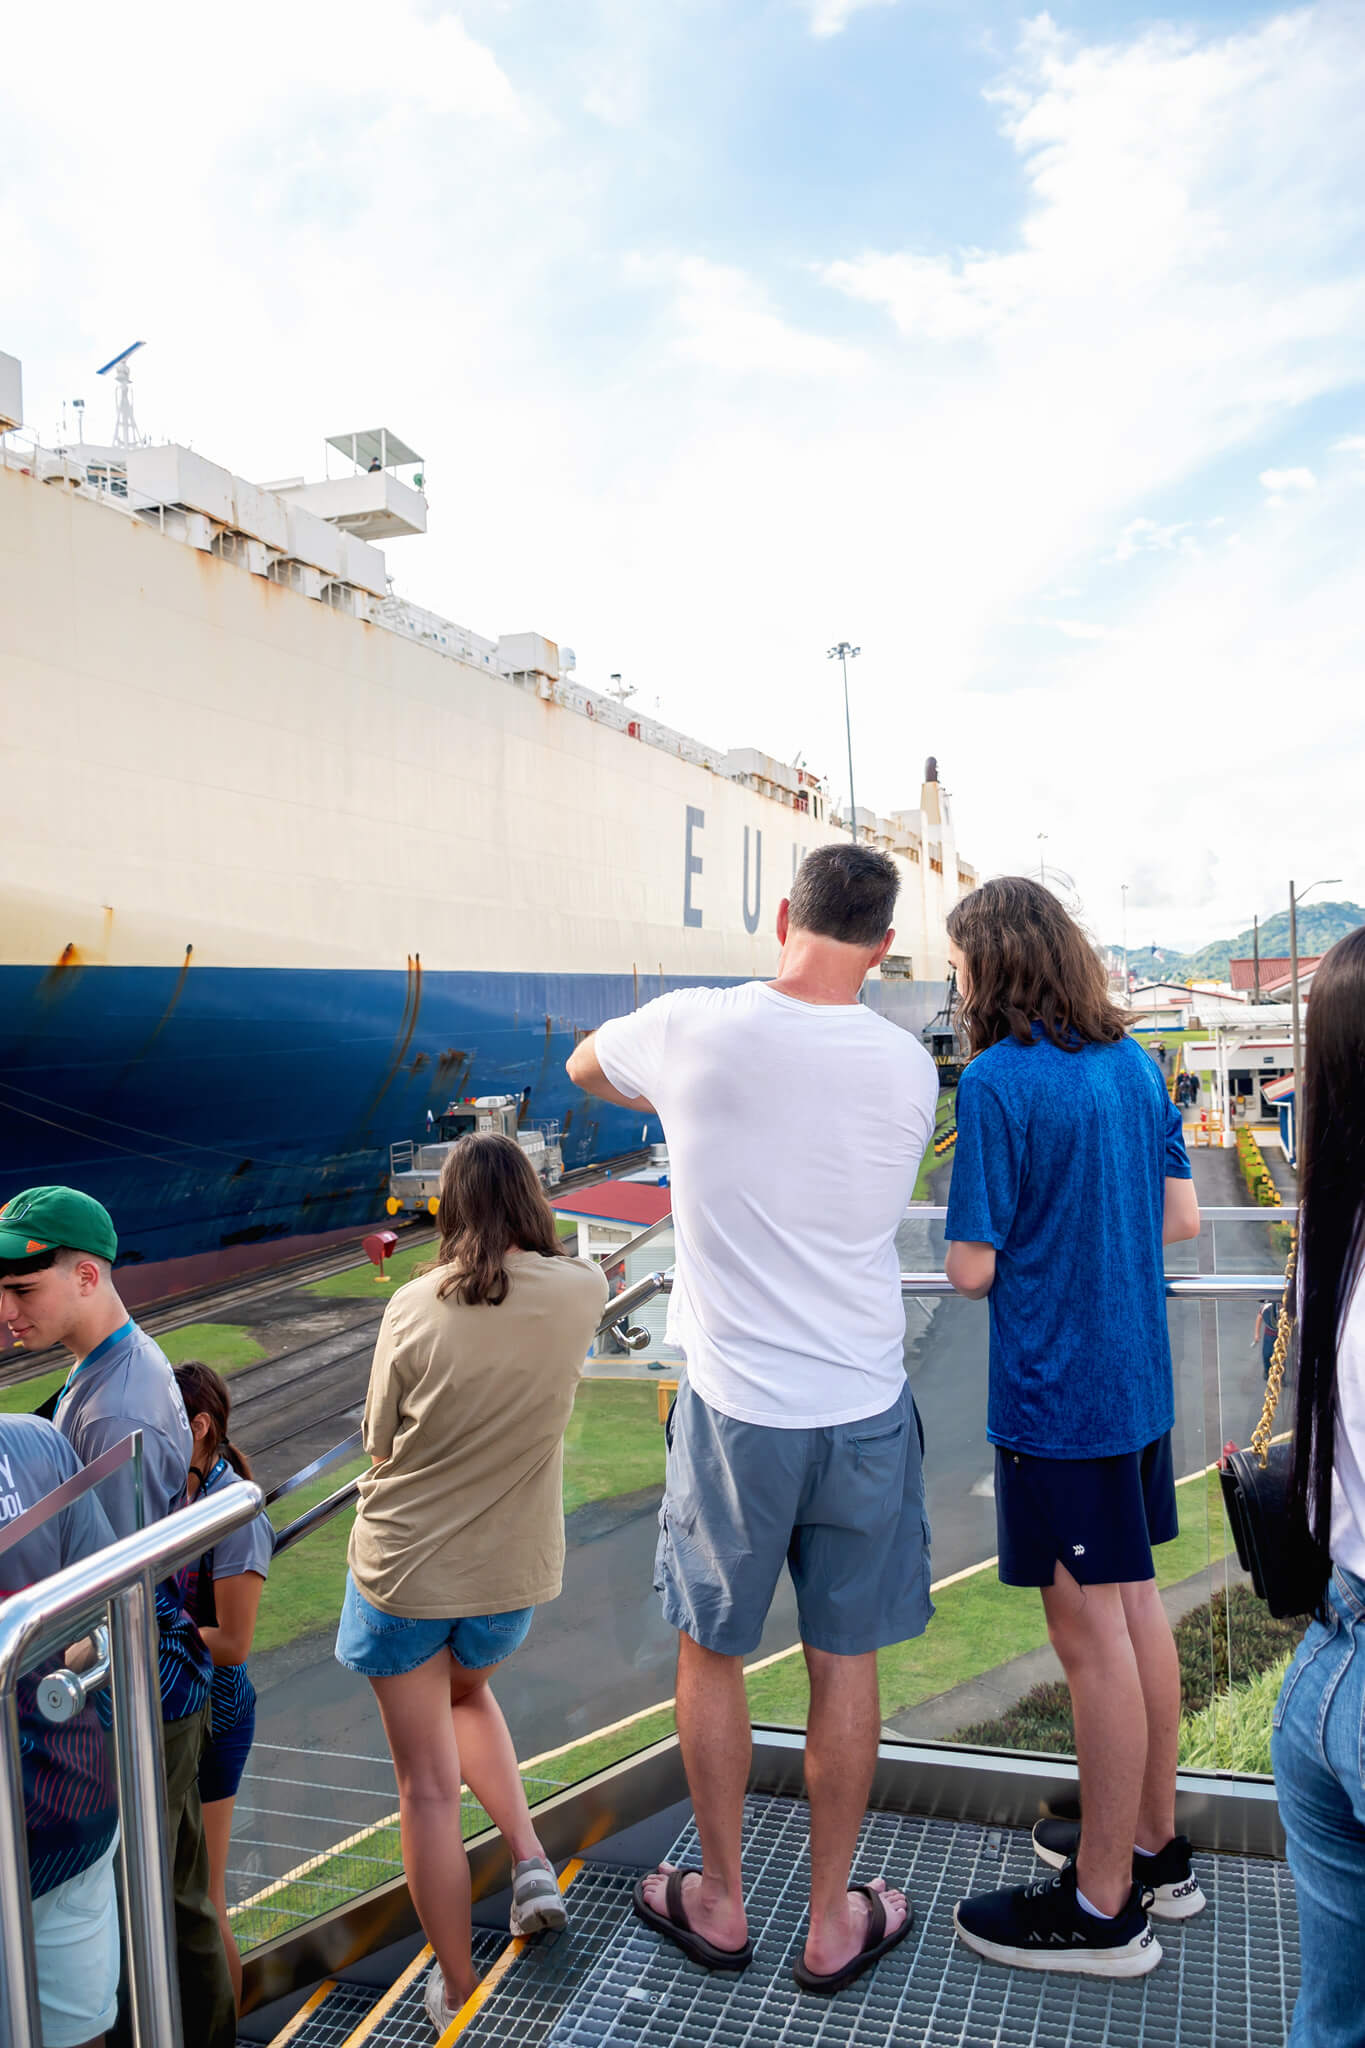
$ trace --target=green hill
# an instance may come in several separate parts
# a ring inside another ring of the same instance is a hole
[[[1251,957],[1254,937],[1250,927],[1232,938],[1211,943],[1192,953],[1161,946],[1129,948],[1129,966],[1141,979],[1227,981],[1232,957]],[[1319,954],[1365,922],[1365,907],[1352,902],[1308,902],[1297,912],[1298,946],[1301,957]],[[1260,948],[1262,959],[1289,956],[1288,912],[1286,908],[1261,921]]]

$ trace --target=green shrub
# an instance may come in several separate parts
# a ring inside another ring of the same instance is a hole
[[[1182,1705],[1186,1716],[1200,1714],[1231,1685],[1237,1688],[1283,1662],[1303,1634],[1307,1618],[1282,1622],[1273,1618],[1247,1585],[1235,1585],[1229,1597],[1222,1592],[1183,1617],[1174,1630],[1181,1675]],[[953,1740],[976,1746],[1041,1750],[1050,1753],[1074,1754],[1074,1730],[1068,1689],[1063,1681],[1049,1681],[1035,1688],[1002,1716],[960,1730]]]
[[[1256,1676],[1223,1692],[1197,1713],[1183,1716],[1180,1733],[1179,1762],[1183,1767],[1271,1775],[1270,1748],[1273,1711],[1289,1657],[1287,1653]]]

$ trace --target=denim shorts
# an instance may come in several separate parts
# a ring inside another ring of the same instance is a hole
[[[497,1614],[449,1619],[416,1619],[389,1614],[370,1603],[357,1589],[349,1570],[334,1655],[343,1666],[369,1678],[393,1677],[413,1672],[444,1647],[461,1667],[480,1670],[497,1664],[521,1646],[530,1630],[534,1607]]]
[[[204,1741],[199,1763],[198,1784],[201,1803],[207,1805],[235,1797],[239,1789],[254,1737],[256,1714],[256,1698],[253,1687],[243,1706],[233,1720],[225,1725],[214,1715]]]
[[[1178,1517],[1169,1431],[1140,1452],[1099,1458],[1065,1459],[1038,1458],[996,1446],[995,1492],[1000,1581],[1018,1587],[1052,1587],[1058,1559],[1080,1585],[1139,1583],[1155,1577],[1152,1547],[1177,1537]]]
[[[892,1407],[875,1417],[829,1428],[787,1429],[736,1421],[712,1408],[683,1381],[669,1419],[667,1473],[654,1580],[667,1622],[719,1654],[745,1655],[756,1649],[784,1562],[795,1586],[801,1640],[813,1649],[841,1655],[861,1655],[921,1634],[933,1612],[930,1596],[929,1530],[924,1508],[919,1425],[908,1384]]]

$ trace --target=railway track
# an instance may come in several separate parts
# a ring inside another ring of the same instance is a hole
[[[235,1313],[262,1300],[353,1269],[366,1263],[360,1244],[367,1230],[348,1242],[326,1250],[292,1258],[241,1279],[197,1288],[138,1311],[137,1322],[154,1336],[197,1321],[230,1321]],[[69,1362],[68,1354],[54,1347],[37,1353],[14,1352],[0,1361],[0,1386],[19,1384]],[[648,1160],[648,1150],[642,1150],[564,1174],[554,1193],[591,1183],[611,1172],[629,1171]],[[435,1231],[424,1224],[399,1227],[400,1249],[435,1244]],[[240,1372],[234,1376],[234,1386],[243,1379]]]

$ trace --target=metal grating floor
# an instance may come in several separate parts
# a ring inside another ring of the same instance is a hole
[[[589,1992],[599,1972],[606,1967],[627,1923],[635,1925],[630,1905],[632,1889],[640,1873],[637,1868],[586,1863],[565,1895],[571,1921],[564,1934],[542,1937],[523,1950],[486,2004],[461,2036],[460,2048],[491,2048],[491,2044],[515,2044],[515,2048],[542,2048],[560,2039],[559,2026],[567,2011]]]
[[[424,1969],[395,2004],[364,2037],[366,2048],[432,2048],[435,2040],[432,2025],[423,2008],[423,1995],[428,1972]],[[473,1939],[473,1960],[481,1970],[486,1970],[507,1945],[510,1936],[505,1932],[475,1928]],[[313,2035],[306,2033],[298,2037],[295,2048],[316,2048]],[[375,1994],[370,1998],[373,2006],[380,1994]]]
[[[1079,1980],[995,1967],[976,1960],[953,1936],[952,1907],[965,1893],[1030,1878],[1037,1870],[1027,1834],[875,1814],[864,1824],[856,1871],[903,1885],[913,1898],[918,1925],[906,1943],[848,1991],[827,2002],[801,1997],[789,1971],[804,1935],[808,1809],[798,1800],[751,1799],[746,1816],[746,1871],[757,1960],[741,1978],[709,1976],[633,1920],[626,1875],[617,1875],[615,1936],[589,1967],[548,2036],[526,2034],[498,1995],[479,2017],[488,2024],[467,2039],[512,2044],[542,2039],[556,2048],[854,2048],[920,2042],[943,2048],[1275,2048],[1285,2040],[1297,1982],[1297,1926],[1289,1874],[1283,1865],[1228,1856],[1198,1859],[1210,1907],[1188,1925],[1160,1929],[1165,1960],[1149,1977],[1129,1983]],[[695,1836],[690,1826],[676,1845],[672,1860],[697,1861]]]

